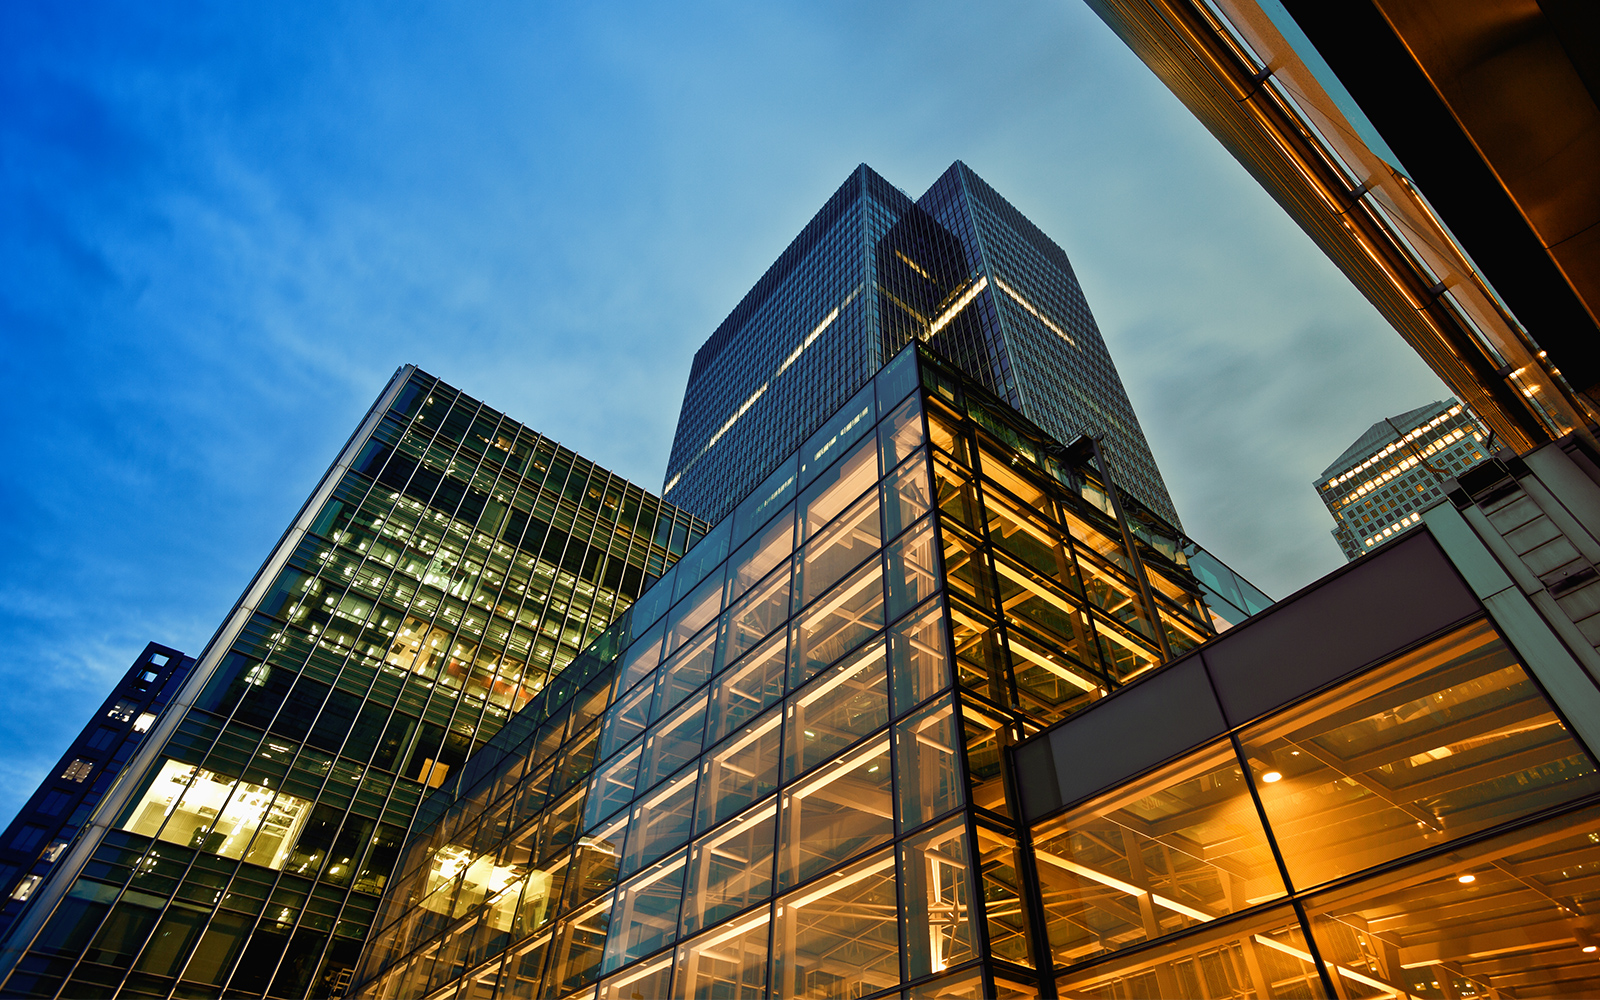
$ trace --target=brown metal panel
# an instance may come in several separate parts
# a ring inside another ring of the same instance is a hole
[[[1224,635],[1201,651],[1229,726],[1241,725],[1452,625],[1484,611],[1431,535],[1418,530],[1385,549],[1374,552],[1344,572],[1283,603],[1245,627]]]

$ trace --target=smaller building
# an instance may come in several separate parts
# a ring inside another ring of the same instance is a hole
[[[1483,460],[1487,450],[1484,431],[1467,408],[1452,397],[1376,422],[1323,471],[1313,484],[1337,525],[1331,532],[1350,562],[1421,521],[1423,509],[1442,499],[1444,480],[1460,474]]]
[[[39,885],[48,877],[58,857],[64,852],[194,664],[194,660],[175,649],[150,642],[0,838],[0,900],[0,937],[5,933]]]

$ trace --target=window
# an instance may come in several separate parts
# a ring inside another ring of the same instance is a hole
[[[60,777],[65,780],[81,783],[93,772],[95,764],[91,761],[80,758],[73,760],[62,773]]]
[[[122,825],[122,830],[280,870],[309,816],[311,804],[306,800],[174,761],[167,760]]]
[[[60,790],[50,790],[37,807],[38,812],[47,816],[59,815],[61,811],[74,797],[72,793]]]
[[[1052,948],[1058,965],[1070,965],[1107,952],[1120,950],[1286,894],[1242,770],[1230,744],[1221,743],[1095,800],[1036,831],[1036,854]],[[1187,850],[1172,849],[1171,844],[1186,844]]]
[[[127,722],[133,719],[135,713],[140,706],[137,700],[124,698],[117,701],[107,713],[107,717],[114,719],[120,722]]]
[[[137,733],[144,733],[148,731],[156,718],[155,713],[145,712],[139,715],[134,723],[133,730]]]
[[[27,900],[42,880],[42,876],[31,874],[24,877],[11,892],[11,898],[20,901]]]
[[[1260,790],[1262,803],[1295,886],[1308,887],[1397,858],[1437,843],[1600,790],[1600,776],[1511,651],[1482,620],[1245,730],[1239,737]]]

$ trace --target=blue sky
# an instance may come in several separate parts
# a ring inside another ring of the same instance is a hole
[[[1342,564],[1309,481],[1371,422],[1446,395],[1441,384],[1273,202],[1087,8],[1074,0],[1003,4],[812,2],[649,4],[59,4],[20,0],[0,6],[0,671],[0,822],[14,814],[147,640],[198,653],[393,369],[413,362],[649,488],[658,490],[690,358],[696,348],[859,161],[916,196],[957,157],[966,161],[1063,246],[1073,261],[1190,534],[1276,597]]]

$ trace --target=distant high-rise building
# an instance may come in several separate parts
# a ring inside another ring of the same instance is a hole
[[[1375,423],[1312,482],[1337,525],[1331,533],[1351,562],[1395,535],[1421,522],[1421,511],[1444,497],[1443,483],[1486,458],[1485,433],[1465,407],[1454,399],[1429,404]]]
[[[85,823],[195,663],[193,659],[170,647],[149,643],[0,838],[0,938],[6,932],[26,902],[52,872],[54,864]]]
[[[419,803],[429,788],[437,787],[703,534],[707,525],[412,366],[398,371],[229,615],[174,698],[16,921],[0,958],[0,994],[37,997],[296,997],[341,995]]]
[[[662,495],[713,522],[724,516],[825,418],[858,391],[887,359],[912,340],[923,341],[1060,441],[1097,435],[1121,486],[1175,526],[1178,516],[1069,261],[1062,249],[965,165],[957,161],[915,202],[865,165],[858,167],[700,349],[693,361]]]

